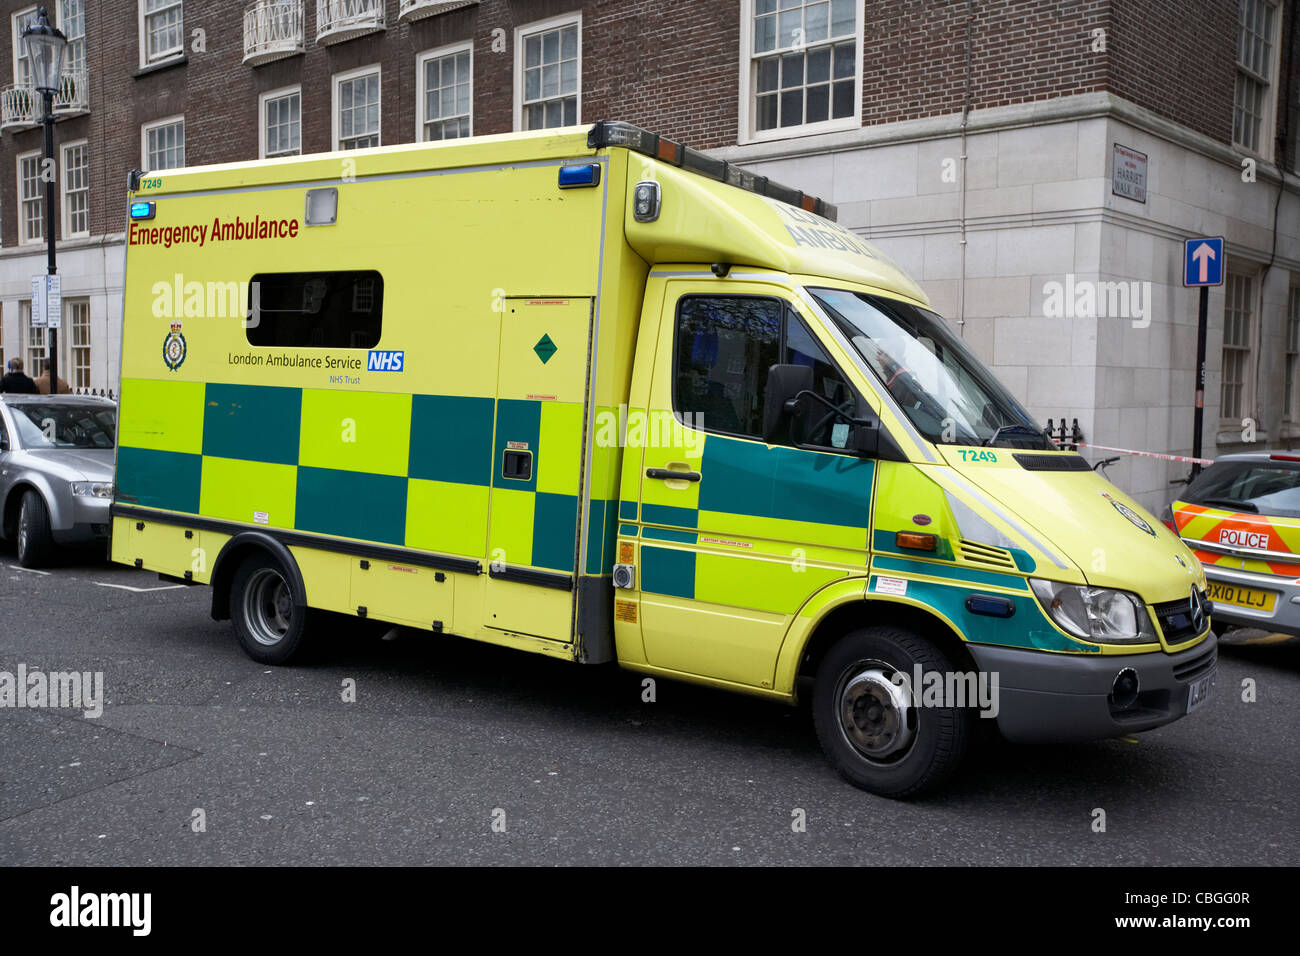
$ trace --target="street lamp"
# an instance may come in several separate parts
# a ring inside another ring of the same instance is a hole
[[[55,183],[57,176],[57,166],[54,155],[54,96],[60,91],[67,40],[63,33],[49,24],[45,7],[40,7],[37,21],[24,29],[22,39],[33,73],[36,90],[41,94],[45,160],[44,168],[50,172],[44,176],[46,183],[45,212],[45,228],[47,241],[48,273],[51,277],[57,273],[54,224],[55,212]],[[47,329],[49,352],[48,369],[51,395],[58,395],[57,355],[57,328],[51,326]]]

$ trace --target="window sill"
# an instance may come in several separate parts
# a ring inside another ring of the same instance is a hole
[[[739,140],[738,145],[746,145],[781,141],[830,133],[851,131],[861,129],[863,125],[858,117],[763,131],[750,134]]]
[[[133,78],[140,78],[186,64],[189,60],[184,52],[168,58],[142,67],[133,74]]]

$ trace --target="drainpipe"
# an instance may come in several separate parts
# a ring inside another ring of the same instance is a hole
[[[967,9],[965,63],[965,83],[961,118],[959,222],[960,238],[960,273],[957,314],[960,335],[964,338],[965,314],[965,297],[967,273],[967,227],[966,212],[967,190],[967,131],[971,100],[972,58],[972,37],[974,10],[974,0],[968,0]]]

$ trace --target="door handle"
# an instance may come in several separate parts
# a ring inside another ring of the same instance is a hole
[[[692,482],[697,482],[701,480],[701,473],[694,471],[679,471],[670,469],[658,468],[648,468],[646,471],[646,476],[652,479],[667,480],[680,480]]]

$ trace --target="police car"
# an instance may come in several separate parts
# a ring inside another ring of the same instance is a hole
[[[1300,635],[1300,452],[1253,452],[1222,456],[1198,476],[1170,509],[1174,528],[1205,568],[1210,599],[1214,602],[1213,620],[1216,633],[1233,626],[1265,629],[1273,632]]]

